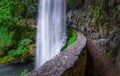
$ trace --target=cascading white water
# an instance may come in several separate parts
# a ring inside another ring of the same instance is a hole
[[[36,46],[37,44],[36,49],[36,68],[40,67],[42,65],[47,61],[49,60],[57,54],[60,53],[61,48],[63,47],[66,41],[66,29],[65,25],[66,19],[65,21],[66,17],[66,0],[40,0],[39,3],[38,22],[37,20],[37,33]]]

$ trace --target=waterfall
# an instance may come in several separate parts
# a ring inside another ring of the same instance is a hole
[[[38,14],[37,27],[36,48],[36,68],[40,67],[42,65],[47,61],[49,60],[56,55],[59,54],[61,49],[64,45],[66,41],[66,28],[65,24],[66,20],[65,21],[66,17],[66,1],[64,0],[39,0]]]

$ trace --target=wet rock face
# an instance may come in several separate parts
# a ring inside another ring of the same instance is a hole
[[[97,42],[98,46],[100,46],[100,49],[105,49],[108,48],[104,46],[107,46],[109,44],[109,40],[107,39],[99,39]]]
[[[120,70],[120,52],[119,54],[120,50],[120,0],[104,0],[103,4],[102,9],[99,15],[99,19],[95,21],[94,14],[96,10],[95,9],[97,6],[99,10],[99,5],[97,5],[97,1],[99,0],[86,0],[86,3],[82,6],[84,7],[78,8],[80,9],[72,10],[68,11],[67,17],[67,21],[70,28],[71,27],[77,29],[85,35],[88,39],[93,41],[93,42],[102,52],[106,54],[107,57],[109,52],[109,56],[110,60],[111,60],[116,63],[117,66]],[[96,15],[98,15],[97,13]]]
[[[116,43],[118,45],[120,45],[120,27],[116,28],[114,28],[110,33],[110,41]]]
[[[111,53],[115,54],[113,55],[117,57],[118,46],[120,42],[119,40],[120,38],[118,35],[119,34],[115,34],[117,31],[115,33],[114,29],[115,30],[114,28],[119,28],[120,31],[120,23],[119,25],[120,19],[120,0],[104,0],[101,12],[100,12],[98,20],[95,20],[95,15],[94,17],[95,10],[96,12],[95,8],[98,7],[99,10],[99,6],[97,6],[97,2],[97,0],[86,0],[86,3],[82,6],[84,7],[78,8],[80,9],[72,10],[68,11],[67,18],[67,20],[69,27],[75,28],[82,32],[89,40],[93,40],[93,44],[94,42],[99,48],[100,49],[105,53],[107,52],[105,51],[111,51]],[[95,14],[96,15],[97,15],[99,14]],[[114,30],[114,33],[113,32]]]
[[[116,61],[116,64],[119,70],[120,70],[120,28],[114,28],[110,33],[110,48],[111,46],[110,52],[112,56]]]
[[[120,3],[120,0],[108,0],[108,6],[112,6],[116,3]]]
[[[120,28],[114,28],[113,31],[110,32],[110,41],[111,53],[116,54],[112,52],[117,52],[115,53],[117,54],[120,48]],[[115,51],[113,51],[113,50],[114,50]],[[116,55],[115,54],[115,56],[116,56]]]
[[[59,54],[49,61],[47,61],[44,65],[39,68],[34,70],[26,75],[27,76],[62,76],[60,75],[65,76],[74,76],[72,75],[80,76],[84,76],[86,63],[87,56],[86,49],[84,49],[86,45],[86,39],[80,32],[76,35],[78,35],[78,39],[77,40],[74,44],[67,48]]]
[[[76,11],[69,10],[71,11],[67,12],[67,25],[73,28],[77,28],[77,26],[79,22],[79,18],[81,10],[74,10]]]
[[[120,18],[120,3],[118,6],[118,10],[119,16]]]
[[[90,61],[88,61],[87,66],[87,70],[86,68],[87,72],[86,74],[88,74],[85,76],[120,76],[120,72],[116,69],[115,64],[114,64],[106,58],[105,54],[98,49],[94,44],[91,43],[93,42],[87,41],[88,55],[88,60],[92,60]]]
[[[108,27],[104,27],[92,24],[92,27],[91,25],[92,19],[91,21],[92,11],[91,13],[92,9],[92,6],[90,5],[86,6],[88,5],[84,5],[84,8],[77,10],[72,10],[68,12],[67,17],[67,22],[68,26],[79,30],[80,31],[87,37],[91,40],[96,40],[96,42],[94,42],[101,50],[105,50],[107,47],[107,45],[109,41],[109,39],[107,39],[106,34],[107,33],[106,28]]]

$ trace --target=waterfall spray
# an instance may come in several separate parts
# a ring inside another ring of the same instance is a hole
[[[66,0],[40,0],[39,3],[39,8],[38,6],[39,10],[38,14],[37,27],[37,31],[36,48],[36,68],[37,68],[44,64],[45,62],[49,60],[57,54],[59,54],[61,49],[64,45],[66,41],[66,28],[65,24],[66,20],[65,21],[66,17]]]

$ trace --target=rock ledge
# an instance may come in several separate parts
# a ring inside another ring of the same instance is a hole
[[[26,75],[27,76],[62,76],[60,75],[65,76],[73,76],[74,74],[75,73],[78,71],[78,73],[80,73],[79,72],[78,68],[79,70],[81,66],[81,68],[84,67],[85,69],[86,60],[87,56],[86,55],[82,55],[81,54],[84,49],[86,45],[86,38],[79,32],[78,31],[77,36],[78,37],[75,43],[72,43],[74,44],[65,49],[59,54],[52,58],[51,60],[47,61],[44,65],[39,68],[34,70]],[[76,68],[77,71],[76,72],[74,72]],[[84,60],[85,61],[82,61],[80,60]],[[81,55],[82,57],[82,59],[81,59]],[[84,66],[83,63],[83,62],[84,62]],[[72,74],[69,73],[71,72]],[[79,75],[81,74],[78,74]]]

